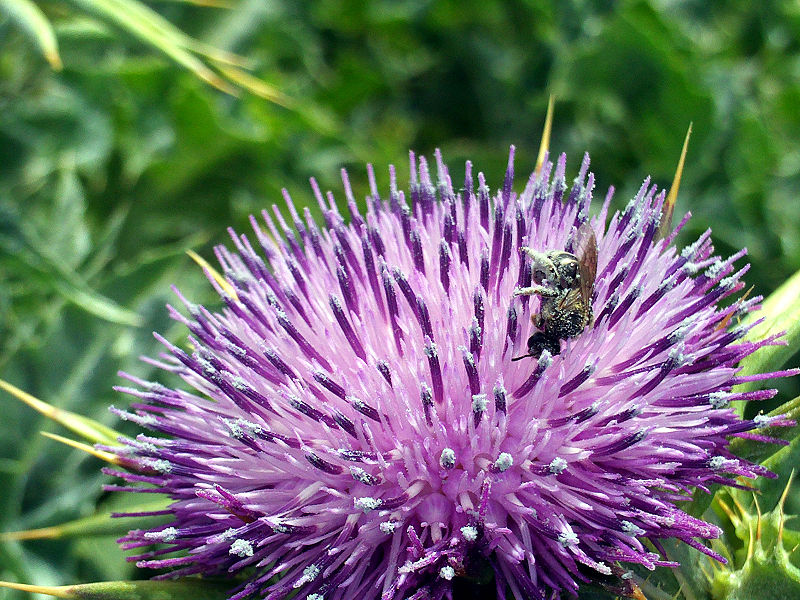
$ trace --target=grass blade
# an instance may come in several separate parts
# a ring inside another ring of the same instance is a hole
[[[3,0],[0,4],[0,10],[6,14],[24,31],[34,40],[41,50],[44,57],[53,69],[61,70],[63,66],[58,50],[58,43],[52,25],[45,15],[36,4],[29,0]]]
[[[195,578],[186,578],[175,581],[114,581],[64,586],[41,586],[4,582],[0,582],[0,587],[48,595],[60,598],[79,600],[185,600],[190,598],[194,600],[223,600],[229,597],[233,583],[229,581],[225,582],[202,580]]]
[[[748,315],[743,322],[744,326],[763,318],[761,323],[755,326],[747,335],[748,340],[758,340],[784,332],[781,338],[782,345],[771,345],[763,347],[747,357],[741,363],[742,369],[739,375],[743,376],[778,370],[800,349],[800,271],[798,271],[768,297],[764,301],[760,311]],[[737,391],[746,391],[758,388],[759,382],[748,382],[737,386]]]
[[[39,412],[45,416],[57,422],[93,443],[99,443],[107,445],[119,445],[118,438],[123,435],[95,420],[58,408],[38,399],[9,383],[0,379],[0,388]]]
[[[113,517],[111,512],[103,512],[57,525],[29,530],[6,532],[0,533],[0,541],[18,541],[38,539],[49,539],[97,537],[102,536],[121,536],[127,533],[134,526],[141,529],[154,527],[165,522],[166,515],[126,517]],[[157,511],[165,509],[169,504],[169,499],[164,499],[158,502],[151,502],[144,505],[127,508],[128,512],[136,513]],[[128,519],[135,519],[133,525]]]

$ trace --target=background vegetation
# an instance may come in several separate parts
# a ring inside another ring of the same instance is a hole
[[[0,11],[0,376],[50,403],[111,423],[108,404],[128,402],[112,390],[118,369],[153,377],[137,357],[160,351],[149,332],[159,330],[181,340],[184,334],[167,320],[164,304],[174,300],[168,285],[177,283],[189,297],[213,303],[210,287],[184,251],[190,247],[211,260],[213,244],[225,242],[227,224],[247,232],[247,217],[280,200],[285,186],[298,204],[310,203],[309,176],[340,195],[339,168],[347,167],[359,197],[366,195],[364,163],[373,162],[385,190],[387,164],[395,163],[405,180],[408,148],[430,155],[438,146],[457,175],[469,157],[495,188],[500,184],[510,143],[518,146],[517,171],[527,173],[535,161],[548,95],[558,96],[551,149],[566,152],[573,173],[587,150],[602,193],[613,183],[620,208],[650,173],[661,186],[670,183],[689,121],[695,124],[676,213],[695,214],[682,236],[684,244],[710,225],[721,254],[747,246],[752,268],[746,279],[764,296],[800,267],[800,9],[797,2],[678,2],[673,0],[536,2],[395,0],[310,2],[234,0],[228,8],[208,8],[167,1],[150,6],[195,38],[248,58],[252,73],[287,97],[276,103],[240,87],[238,97],[217,91],[103,14],[89,10],[95,2],[37,2],[54,27],[64,70],[53,71],[14,14]],[[98,463],[37,434],[57,427],[4,394],[0,401],[0,532],[54,525],[126,500],[104,496]],[[51,584],[136,577],[110,537],[0,544],[0,579]],[[797,385],[788,382],[783,400],[798,395]],[[24,596],[0,590],[0,599]]]

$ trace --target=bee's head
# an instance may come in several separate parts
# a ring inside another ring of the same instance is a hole
[[[570,253],[563,251],[557,251],[548,253],[557,274],[557,280],[560,286],[564,288],[569,288],[575,285],[579,277],[579,265],[577,257]]]
[[[534,283],[541,285],[546,281],[552,285],[558,284],[559,276],[556,266],[551,258],[551,253],[530,252],[531,261],[532,277]]]
[[[533,282],[538,285],[544,285],[566,289],[574,287],[579,278],[579,266],[577,258],[572,254],[565,251],[553,250],[542,252],[523,247],[522,251],[530,257],[532,278]]]

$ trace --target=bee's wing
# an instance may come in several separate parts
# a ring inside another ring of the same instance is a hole
[[[594,231],[588,223],[583,223],[577,231],[576,244],[576,255],[579,261],[580,287],[581,297],[586,305],[589,305],[597,271],[597,244]]]
[[[588,306],[588,304],[583,301],[582,291],[577,288],[571,288],[568,292],[558,299],[555,304],[557,312],[561,314],[572,312],[576,310],[580,310],[582,306]]]

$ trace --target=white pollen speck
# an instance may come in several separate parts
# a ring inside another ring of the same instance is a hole
[[[137,424],[144,426],[153,425],[158,423],[158,420],[152,415],[148,414],[138,415],[138,414],[132,416],[131,420]]]
[[[144,453],[156,454],[160,452],[160,448],[154,444],[147,442],[142,442],[137,440],[136,448],[141,452]],[[133,449],[130,450],[133,451]]]
[[[354,498],[354,504],[355,508],[362,510],[366,514],[372,510],[376,509],[382,504],[382,500],[370,497],[362,497],[360,498]]]
[[[754,424],[758,427],[764,427],[770,424],[773,418],[767,415],[761,414],[755,416],[753,420]]]
[[[225,419],[225,424],[228,428],[231,436],[235,439],[240,439],[244,437],[244,431],[237,422],[229,419]]]
[[[610,575],[613,573],[612,572],[609,566],[602,562],[599,562],[594,565],[595,569],[602,574],[606,575]]]
[[[368,485],[375,483],[374,478],[362,468],[351,466],[350,468],[350,472],[352,476],[355,480]]]
[[[686,337],[689,328],[687,327],[681,326],[666,336],[668,343],[673,344],[683,341]]]
[[[200,366],[205,373],[216,373],[216,370],[210,361],[198,356],[197,361]]]
[[[645,530],[637,526],[629,521],[625,520],[621,522],[622,530],[625,533],[634,537],[643,535],[646,533]]]
[[[237,376],[232,379],[231,384],[239,391],[246,391],[250,389],[248,384],[241,376]]]
[[[303,574],[298,580],[293,583],[293,587],[296,589],[301,587],[307,583],[314,580],[320,573],[320,569],[317,565],[313,564],[308,566],[304,569]]]
[[[568,524],[565,524],[564,529],[558,536],[558,541],[562,546],[567,547],[579,544],[579,539],[577,535]]]
[[[695,263],[690,261],[685,264],[683,268],[687,273],[691,275],[696,274],[699,270],[699,266]]]
[[[172,469],[172,465],[169,461],[162,459],[147,459],[142,461],[145,466],[154,470],[162,474],[168,474]]]
[[[243,348],[224,338],[220,339],[219,337],[215,340],[219,343],[225,346],[226,350],[238,358],[242,358],[246,356],[246,352]]]
[[[686,357],[683,353],[683,345],[681,344],[669,350],[668,356],[669,360],[676,364],[676,366],[681,366],[686,363]]]
[[[229,528],[211,539],[215,542],[222,542],[227,540],[235,536],[238,530],[239,529],[233,528]]]
[[[714,392],[709,395],[709,403],[713,408],[717,409],[726,408],[729,404],[729,400],[730,394],[726,392],[720,392]]]
[[[474,356],[467,348],[463,346],[459,346],[459,350],[463,351],[464,359],[467,363],[473,367],[475,366],[475,360]]]
[[[513,465],[513,457],[509,453],[503,452],[499,456],[494,465],[499,471],[504,472]]]
[[[722,260],[718,260],[713,263],[708,268],[704,273],[704,276],[709,279],[715,279],[722,271],[725,266],[725,264]]]
[[[158,420],[153,415],[147,414],[138,414],[118,409],[113,405],[109,408],[120,418],[125,421],[129,421],[144,427],[151,425],[157,424]]]
[[[476,394],[472,396],[472,410],[476,413],[485,411],[487,406],[487,394]]]
[[[474,331],[479,335],[481,331],[481,328],[478,321],[477,317],[473,317],[472,320],[471,325],[470,327],[472,331]]]
[[[450,448],[444,448],[441,453],[439,463],[442,468],[449,469],[454,468],[456,460],[456,456],[454,450]]]
[[[229,550],[229,554],[238,556],[243,558],[253,556],[254,552],[252,544],[248,541],[244,539],[239,538],[234,541],[231,546]]]
[[[439,574],[440,577],[448,581],[452,580],[455,575],[455,570],[450,566],[445,566],[440,569]]]
[[[551,462],[549,466],[549,471],[553,474],[558,475],[562,473],[566,470],[568,464],[566,460],[560,457],[555,457]]]
[[[715,456],[709,460],[709,467],[714,470],[719,471],[723,471],[734,468],[738,467],[739,463],[736,459],[728,459],[724,457],[720,456]]]
[[[387,535],[392,534],[395,530],[398,524],[392,521],[388,521],[379,523],[379,528],[381,532]]]
[[[686,247],[681,251],[681,257],[688,259],[693,256],[697,249],[698,242],[696,242]]]
[[[315,579],[318,575],[321,569],[317,565],[313,564],[304,569],[303,576],[311,580]]]
[[[148,532],[144,533],[145,540],[147,539],[169,543],[175,540],[178,534],[178,530],[174,527],[169,527],[160,531],[152,532]]]
[[[311,594],[306,597],[306,600],[324,600],[324,598],[321,594],[315,593]]]
[[[675,281],[674,277],[671,277],[661,282],[658,288],[659,291],[671,290],[675,285]]]
[[[478,530],[473,526],[463,526],[460,530],[466,542],[474,542],[477,538],[478,534]]]
[[[242,427],[247,429],[250,433],[254,434],[258,434],[263,432],[263,428],[259,425],[250,421],[243,419],[237,419],[237,423]]]

